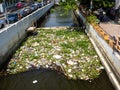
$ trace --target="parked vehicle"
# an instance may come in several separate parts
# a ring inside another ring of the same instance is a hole
[[[26,7],[28,8],[24,8],[24,10],[27,15],[31,13],[32,11],[30,7]]]
[[[31,5],[30,6],[31,10],[34,11],[38,8],[37,5],[33,4]]]
[[[6,21],[1,19],[0,22],[0,29],[4,28],[6,23]]]
[[[37,7],[37,8],[41,8],[42,7],[42,3],[35,2],[34,5],[38,6]]]
[[[12,14],[8,14],[7,17],[7,23],[10,24],[15,22],[18,21],[18,14],[16,13],[10,13]]]
[[[18,10],[18,14],[20,17],[21,18],[25,17],[27,14],[28,13],[24,11],[24,9],[23,9],[19,11]]]
[[[44,1],[45,2],[41,2],[41,4],[44,6],[48,4]]]
[[[52,2],[49,0],[47,1],[47,5],[48,4]]]
[[[47,2],[45,0],[43,3],[43,6],[47,5]]]
[[[24,3],[20,2],[19,1],[16,5],[17,8],[22,8],[24,5]]]

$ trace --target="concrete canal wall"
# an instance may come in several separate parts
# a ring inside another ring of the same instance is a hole
[[[0,68],[2,67],[4,62],[9,61],[7,60],[10,56],[10,54],[11,54],[15,51],[16,47],[18,47],[21,41],[25,38],[26,34],[26,29],[33,25],[34,21],[35,22],[47,12],[54,4],[53,2],[49,4],[41,8],[40,8],[32,13],[23,18],[17,22],[13,24],[12,24],[5,28],[1,30],[0,31]]]
[[[96,48],[98,54],[100,57],[101,61],[103,64],[105,68],[109,78],[110,78],[111,81],[114,86],[115,86],[116,90],[120,90],[120,76],[119,78],[120,74],[120,58],[116,56],[120,56],[115,52],[115,54],[113,50],[108,43],[99,35],[93,27],[92,25],[88,24],[86,20],[80,12],[79,10],[76,10],[76,12],[82,20],[83,22],[86,26],[86,30],[85,30],[89,37],[95,47],[95,50]]]

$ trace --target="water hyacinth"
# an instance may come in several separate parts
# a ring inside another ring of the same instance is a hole
[[[96,53],[89,39],[84,32],[80,31],[74,31],[76,30],[71,31],[67,30],[38,30],[38,34],[35,36],[28,37],[28,38],[16,52],[10,61],[8,65],[8,69],[6,70],[8,74],[15,74],[15,73],[27,71],[31,69],[49,68],[55,70],[65,74],[68,78],[77,79],[83,79],[85,80],[97,78],[100,74],[102,69],[104,69],[104,68],[101,64],[99,58]]]

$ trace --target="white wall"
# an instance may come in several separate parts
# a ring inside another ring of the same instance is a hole
[[[1,30],[0,31],[0,68],[3,63],[4,62],[5,62],[10,54],[11,53],[14,51],[15,51],[15,47],[19,45],[20,41],[22,41],[26,35],[26,31],[24,31],[34,23],[32,22],[35,22],[37,20],[47,12],[54,4],[55,3],[51,3],[47,5],[46,6],[39,9],[27,16],[23,18],[17,22],[13,24],[12,24],[9,26]]]

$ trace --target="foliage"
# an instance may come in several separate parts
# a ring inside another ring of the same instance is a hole
[[[81,4],[86,6],[86,7],[90,8],[90,5],[91,1],[93,2],[93,8],[99,8],[103,7],[101,8],[110,7],[114,5],[113,2],[113,0],[85,0],[80,0],[80,2]]]
[[[68,10],[72,9],[76,9],[77,5],[76,7],[76,1],[74,0],[65,0],[64,2],[61,0],[60,3],[61,6],[64,6],[64,9],[68,11]]]
[[[114,6],[114,2],[113,4],[114,0],[77,0],[79,1],[75,0],[66,0],[64,1],[65,2],[61,1],[60,5],[62,5],[66,10],[71,9],[73,8],[74,10],[77,6],[78,1],[81,5],[82,5],[88,8],[89,10],[91,6],[91,1],[93,3],[92,6],[93,9],[97,9],[103,7],[101,8],[112,7]]]
[[[95,15],[91,15],[87,16],[87,21],[90,23],[98,24],[99,22],[99,21]]]
[[[43,0],[35,0],[33,1],[41,2]]]
[[[101,8],[113,7],[114,5],[111,0],[93,0],[93,6],[95,9],[99,8],[103,7]]]

